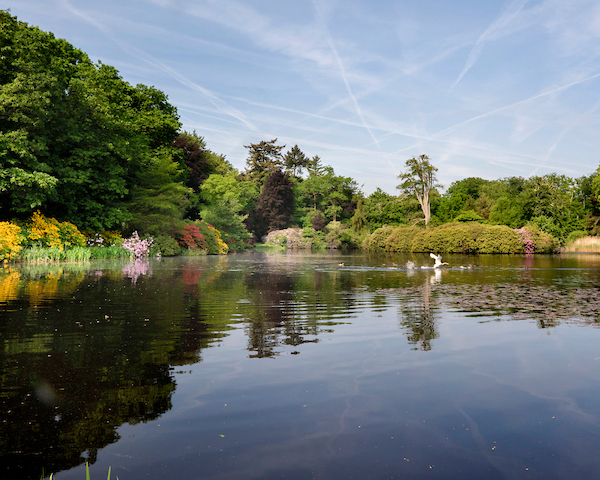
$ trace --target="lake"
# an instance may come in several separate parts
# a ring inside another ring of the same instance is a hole
[[[443,256],[450,266],[440,270],[399,268],[409,259],[418,265],[434,265],[427,255],[374,256],[361,253],[248,253],[215,257],[189,257],[51,265],[11,265],[0,269],[1,396],[0,401],[0,471],[3,479],[39,479],[43,471],[58,480],[85,480],[85,461],[90,462],[91,479],[107,478],[108,467],[121,480],[156,479],[401,479],[600,478],[600,254],[567,254],[552,256]]]

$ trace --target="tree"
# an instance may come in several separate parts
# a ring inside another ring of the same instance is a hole
[[[115,228],[131,218],[124,203],[137,181],[140,170],[151,165],[158,152],[173,141],[180,126],[175,108],[167,102],[167,96],[155,88],[142,85],[134,87],[122,79],[115,68],[100,63],[94,64],[87,55],[67,42],[17,20],[7,12],[0,10],[0,43],[2,50],[0,57],[0,202],[3,207],[0,214],[4,218],[29,216],[34,208],[39,207],[46,215],[68,220],[83,228],[97,230]]]
[[[259,239],[271,231],[285,228],[290,222],[292,217],[294,193],[289,176],[279,170],[270,174],[267,178],[263,188],[256,202],[254,213],[254,222],[255,234]]]
[[[201,195],[205,204],[201,209],[200,214],[203,220],[211,224],[224,234],[224,238],[231,250],[239,250],[243,248],[248,239],[252,237],[245,224],[248,217],[248,213],[253,205],[253,200],[258,194],[258,189],[252,181],[241,182],[232,175],[211,174],[201,187]]]
[[[244,146],[248,151],[248,157],[246,161],[246,170],[245,174],[253,181],[262,185],[267,176],[283,167],[283,163],[281,151],[286,145],[280,146],[276,145],[277,139],[269,141],[262,141],[258,144],[252,144],[248,146]]]
[[[425,225],[428,226],[431,216],[430,194],[432,190],[439,186],[435,183],[437,180],[436,173],[438,169],[429,162],[429,158],[425,155],[421,155],[418,157],[407,160],[405,166],[408,170],[397,177],[403,182],[396,187],[402,192],[408,195],[414,195],[417,199],[423,212],[424,216]]]
[[[284,165],[287,170],[292,172],[292,174],[295,178],[297,171],[300,176],[303,169],[309,165],[310,160],[300,149],[296,144],[291,150],[289,150],[283,158]]]

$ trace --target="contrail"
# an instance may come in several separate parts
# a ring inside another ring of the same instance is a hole
[[[348,81],[344,66],[339,55],[322,16],[318,6],[314,0],[312,1],[317,15],[316,16],[321,26],[329,46],[336,59],[340,74],[345,85],[347,91],[352,101],[363,126],[367,131],[379,149],[380,147],[379,141],[375,137],[371,129],[364,119],[361,109]]]
[[[477,40],[469,55],[466,63],[462,71],[457,79],[450,88],[451,89],[458,84],[463,77],[477,61],[482,51],[484,44],[495,31],[504,26],[516,16],[527,2],[527,0],[515,0],[499,18],[491,24]]]

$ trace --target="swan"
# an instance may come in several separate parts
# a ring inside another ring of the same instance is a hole
[[[433,267],[426,266],[422,266],[421,268],[428,269],[428,268],[432,268],[436,269],[442,266],[443,265],[450,265],[446,262],[442,262],[442,256],[440,255],[435,255],[434,253],[430,253],[430,257],[434,259],[435,261]]]
[[[415,268],[415,263],[411,261],[407,261],[407,264],[406,262],[405,266],[407,269],[411,269],[411,270]]]

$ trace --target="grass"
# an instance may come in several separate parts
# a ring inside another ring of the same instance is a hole
[[[600,237],[596,236],[585,236],[565,246],[565,251],[570,252],[600,252]]]
[[[112,246],[110,247],[72,247],[61,250],[55,247],[42,247],[34,246],[22,250],[19,257],[21,261],[33,263],[47,263],[64,261],[71,262],[85,262],[91,259],[100,259],[131,258],[131,253],[124,248]]]
[[[87,461],[86,464],[86,480],[90,480],[89,465]],[[110,480],[111,471],[111,467],[109,467],[108,472],[107,480]],[[45,476],[43,472],[40,480],[44,480]],[[49,479],[49,480],[53,480],[53,474],[50,474]],[[119,480],[117,475],[116,479]]]

